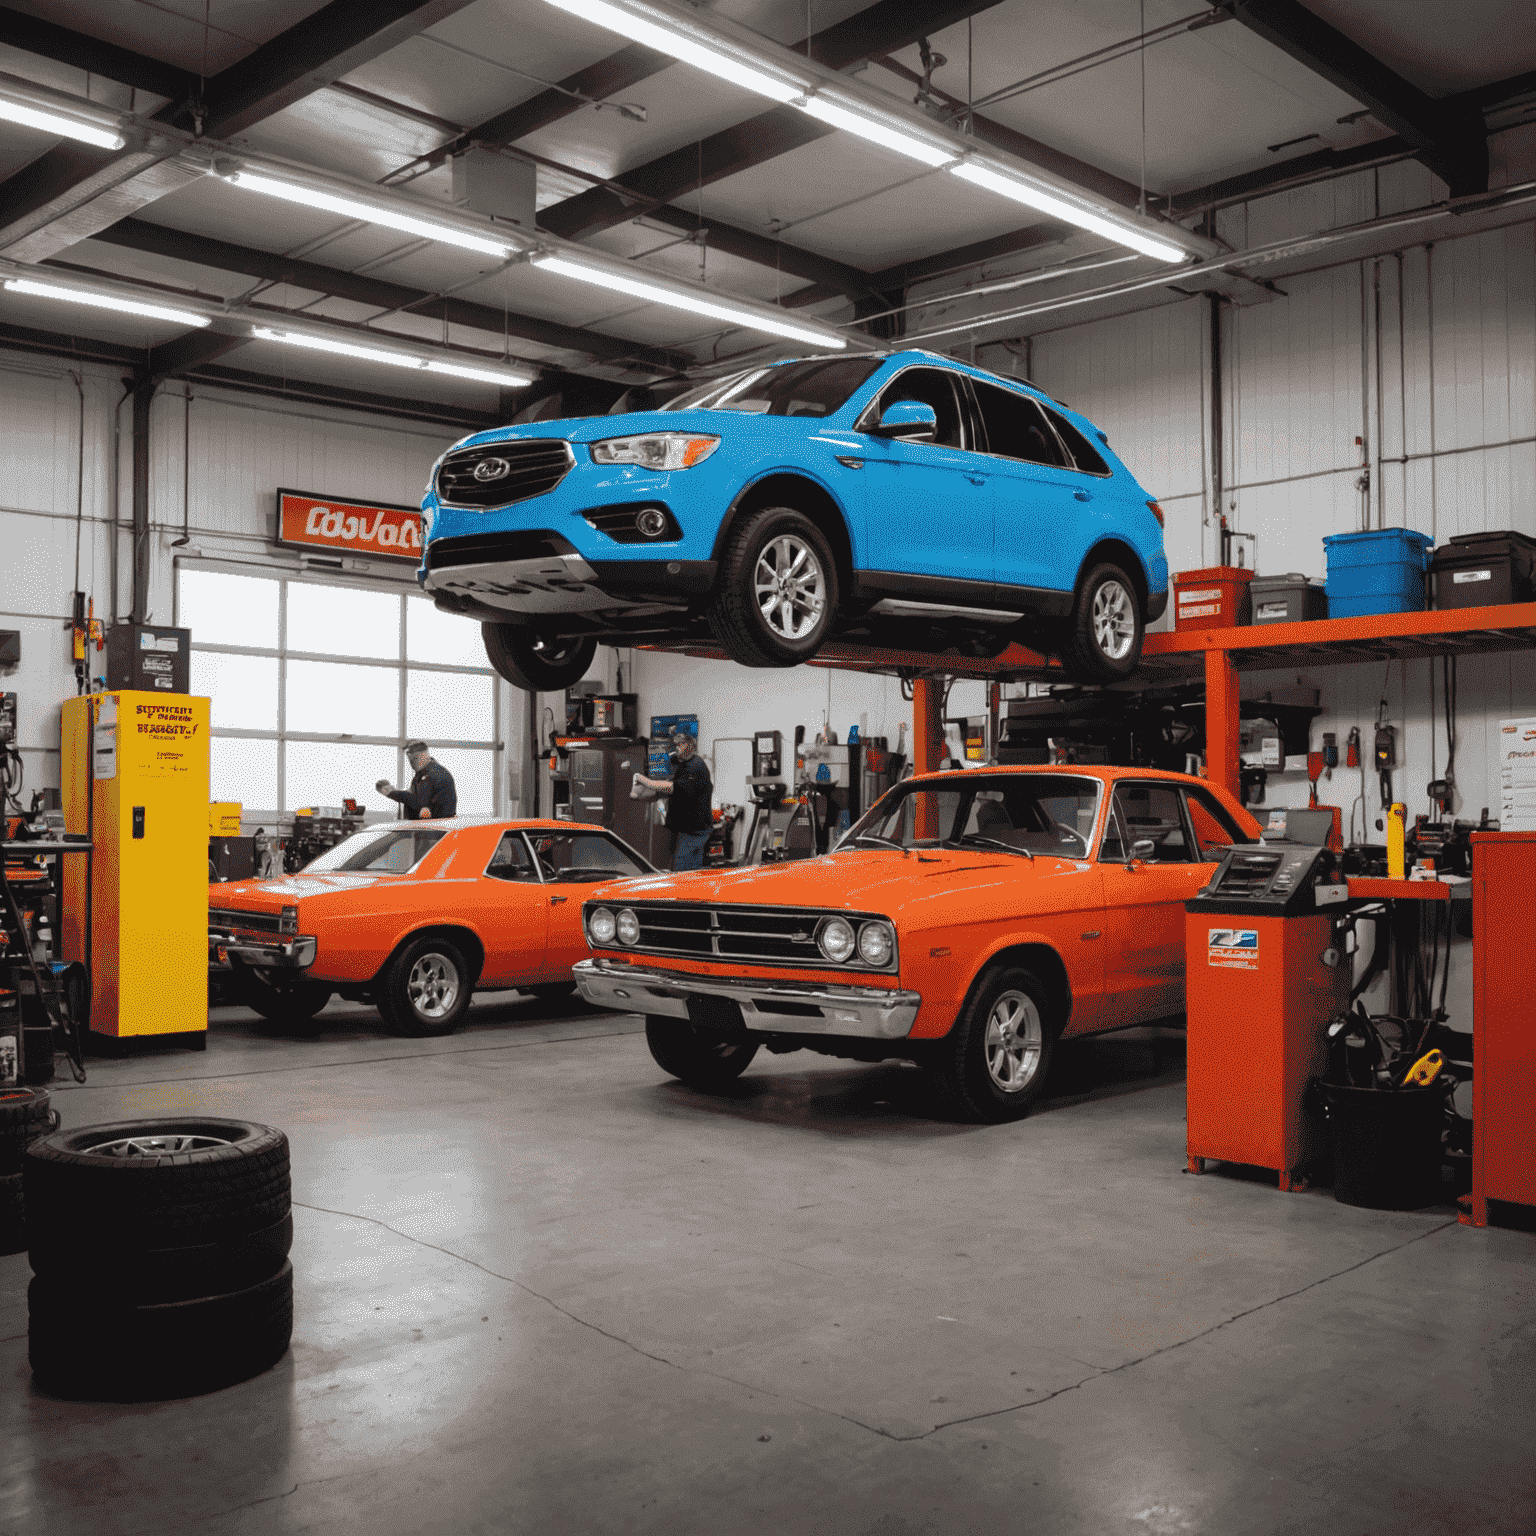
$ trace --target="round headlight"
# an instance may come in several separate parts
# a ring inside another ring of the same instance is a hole
[[[659,507],[645,507],[637,515],[635,521],[637,529],[645,538],[658,538],[667,531],[667,514]]]
[[[882,967],[889,963],[893,950],[893,933],[889,926],[882,922],[870,922],[862,925],[858,937],[858,952],[863,961],[873,967]]]
[[[588,917],[588,932],[590,940],[594,943],[604,945],[611,943],[615,936],[616,926],[614,915],[610,910],[601,907],[594,910]]]
[[[847,962],[855,952],[855,936],[851,925],[839,916],[825,919],[817,933],[817,944],[826,959],[839,964]]]
[[[616,925],[616,933],[619,943],[626,945],[633,945],[638,942],[640,935],[640,927],[638,919],[634,912],[628,909],[623,909],[617,914]]]

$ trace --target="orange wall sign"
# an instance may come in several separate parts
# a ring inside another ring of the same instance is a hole
[[[361,504],[280,489],[278,493],[278,539],[281,543],[378,558],[403,559],[418,564],[421,557],[421,513],[415,508]]]

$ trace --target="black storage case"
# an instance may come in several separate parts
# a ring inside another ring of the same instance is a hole
[[[1512,530],[1459,535],[1436,548],[1431,569],[1434,576],[1435,608],[1442,609],[1489,606],[1536,600],[1536,540]]]
[[[161,691],[185,694],[190,692],[190,629],[125,623],[108,630],[106,650],[106,679],[109,690]]]
[[[1329,614],[1325,588],[1297,572],[1280,576],[1253,578],[1248,585],[1251,604],[1251,624],[1257,625],[1325,619]]]

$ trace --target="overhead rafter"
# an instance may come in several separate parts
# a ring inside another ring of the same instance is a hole
[[[80,33],[62,25],[6,6],[0,6],[0,35],[8,45],[174,102],[190,98],[196,91],[197,77],[193,74],[127,48]]]
[[[95,234],[94,240],[272,282],[281,282],[389,311],[406,311],[471,327],[493,334],[503,333],[550,347],[584,354],[608,363],[632,361],[666,374],[686,366],[690,359],[682,354],[451,296],[441,297],[402,284],[194,234],[142,220],[126,219]]]
[[[1367,107],[1375,118],[1410,145],[1419,159],[1447,184],[1453,197],[1482,192],[1488,188],[1488,160],[1486,134],[1481,112],[1475,107],[1435,100],[1296,0],[1221,0],[1214,8],[1226,11],[1246,27]]]
[[[239,133],[468,5],[473,0],[333,0],[207,81],[199,102],[175,98],[154,117],[165,124],[199,123],[201,132],[212,137]],[[0,184],[0,245],[5,245],[153,168],[179,152],[180,144],[167,141],[163,146],[108,152],[77,144],[48,151]],[[174,180],[145,183],[140,205],[173,190]],[[82,47],[100,46],[87,37]]]
[[[793,107],[775,107],[746,121],[623,173],[619,182],[636,199],[652,207],[668,203],[699,187],[728,177],[838,131]],[[829,68],[842,70],[886,51],[901,48],[997,4],[1000,0],[951,0],[945,4],[924,4],[911,0],[884,0],[816,36],[811,43],[812,56]],[[638,210],[622,193],[599,186],[541,211],[540,225],[566,238],[578,239],[632,219]]]

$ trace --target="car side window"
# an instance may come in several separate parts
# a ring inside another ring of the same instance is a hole
[[[507,831],[500,840],[484,873],[489,877],[500,880],[538,882],[539,876],[528,850],[527,845],[520,833]]]
[[[861,419],[864,424],[874,424],[889,406],[902,401],[914,401],[932,406],[937,419],[935,445],[961,449],[965,446],[960,408],[951,376],[941,368],[915,367],[906,370],[884,388]]]
[[[564,883],[588,883],[639,875],[648,872],[638,860],[613,839],[598,833],[546,833],[533,835],[534,847],[547,878]]]
[[[1105,862],[1125,862],[1139,841],[1152,841],[1153,851],[1145,856],[1146,862],[1164,864],[1198,862],[1198,857],[1184,817],[1182,794],[1175,786],[1129,781],[1116,786],[1111,809],[1111,822],[1107,828],[1100,856]]]
[[[986,434],[986,451],[998,456],[1055,467],[1069,467],[1063,450],[1037,402],[1028,397],[973,379],[972,384]]]
[[[1251,843],[1252,837],[1240,829],[1232,817],[1208,791],[1191,789],[1184,792],[1188,814],[1202,861],[1209,862],[1216,856],[1210,850],[1238,843]]]
[[[1112,473],[1107,463],[1082,432],[1063,416],[1047,408],[1042,407],[1043,412],[1070,453],[1079,471],[1100,477],[1107,477]]]

